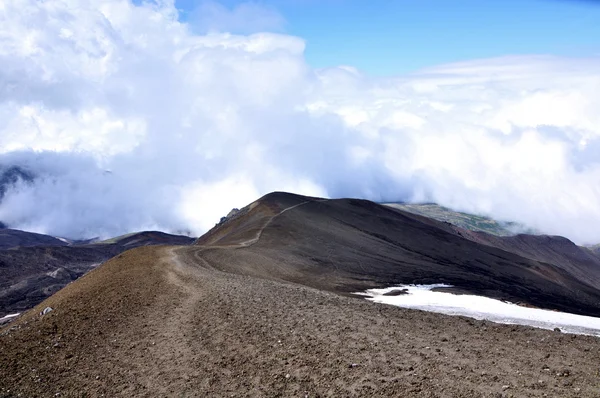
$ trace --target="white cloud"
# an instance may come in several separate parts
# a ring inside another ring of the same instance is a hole
[[[533,56],[509,57],[441,66],[393,79],[374,79],[349,66],[314,71],[305,63],[303,39],[280,34],[258,33],[244,36],[227,33],[196,34],[188,25],[180,22],[172,2],[145,3],[137,6],[125,0],[54,1],[7,0],[0,11],[0,164],[21,164],[42,176],[33,186],[25,184],[9,192],[0,206],[0,219],[14,226],[73,237],[116,234],[144,228],[203,233],[233,206],[239,207],[271,190],[288,190],[314,195],[366,197],[375,200],[422,199],[523,222],[548,232],[565,235],[579,242],[599,242],[600,160],[600,60]]]
[[[214,226],[216,220],[211,220],[206,217],[207,212],[224,216],[233,208],[240,207],[239,203],[250,203],[256,199],[260,194],[247,176],[241,175],[237,176],[233,175],[222,180],[209,183],[198,182],[184,187],[182,191],[182,198],[180,204],[181,217],[190,220],[194,225],[203,230],[208,230]]]

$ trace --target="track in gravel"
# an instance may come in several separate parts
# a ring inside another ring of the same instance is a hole
[[[254,236],[243,241],[225,245],[214,244],[206,245],[208,247],[218,249],[223,249],[238,248],[247,247],[257,243],[259,241],[262,234],[265,229],[272,223],[274,219],[286,212],[314,201],[303,201],[303,202],[287,207],[275,214],[265,220],[263,224],[256,232]]]
[[[564,396],[596,397],[600,385],[597,368],[600,358],[600,340],[584,336],[572,336],[524,327],[515,327],[390,307],[297,285],[221,271],[226,269],[248,248],[199,250],[192,247],[135,249],[113,259],[44,303],[55,310],[42,318],[31,312],[0,336],[0,396],[55,396],[58,392],[63,396],[139,396],[214,397],[310,396],[502,397],[511,395],[521,397]]]
[[[340,295],[354,277],[362,277],[361,284],[378,283],[370,273],[389,277],[397,252],[424,268],[436,266],[417,259],[416,251],[442,256],[448,252],[428,253],[427,247],[463,244],[460,239],[387,212],[374,212],[365,202],[300,202],[269,206],[253,220],[248,214],[244,225],[210,245],[179,247],[143,247],[117,256],[51,297],[0,333],[0,397],[25,396],[72,396],[265,397],[383,396],[424,397],[597,397],[600,390],[600,339],[522,327],[506,325],[392,307]],[[515,256],[470,244],[465,247],[481,257],[490,253],[511,262]],[[390,239],[398,237],[416,243],[412,252],[404,251]],[[46,316],[37,315],[47,305],[55,309]],[[411,262],[399,263],[404,271],[411,272]],[[374,235],[388,232],[389,242]],[[258,237],[252,245],[243,243]]]

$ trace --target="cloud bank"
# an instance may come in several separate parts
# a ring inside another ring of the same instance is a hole
[[[188,24],[182,23],[172,1],[155,1],[137,5],[125,0],[66,0],[62,1],[6,0],[0,4],[0,166],[18,165],[39,176],[33,183],[21,182],[11,187],[0,204],[0,220],[14,227],[69,237],[109,236],[141,229],[203,233],[232,208],[242,206],[270,191],[281,190],[326,197],[360,197],[378,201],[429,200],[463,210],[521,222],[548,233],[564,235],[580,243],[600,242],[600,139],[600,58],[560,58],[549,56],[505,57],[440,66],[395,78],[372,78],[346,65],[318,71],[308,66],[303,55],[305,44],[301,38],[271,33],[236,35],[225,33],[197,34]]]

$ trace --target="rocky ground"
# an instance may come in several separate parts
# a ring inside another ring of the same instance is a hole
[[[0,230],[0,318],[8,314],[19,313],[31,308],[105,261],[131,248],[149,245],[183,245],[192,243],[195,239],[185,236],[173,235],[152,231],[148,231],[131,234],[96,243],[84,242],[65,242],[50,236],[15,230]]]
[[[474,320],[392,307],[295,284],[220,271],[228,249],[212,249],[209,253],[197,248],[143,247],[122,254],[73,283],[0,332],[0,397],[98,396],[255,397],[395,396],[416,397],[594,397],[600,396],[600,339]],[[39,316],[44,307],[54,308],[49,314]]]

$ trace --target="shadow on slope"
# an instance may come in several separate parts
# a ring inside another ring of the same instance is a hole
[[[476,242],[459,235],[451,225],[363,200],[348,199],[326,200],[272,192],[241,211],[241,215],[225,221],[197,241],[194,255],[225,271],[293,282],[340,293],[350,293],[370,288],[413,283],[423,284],[446,283],[471,293],[539,307],[595,316],[600,316],[600,292],[582,279],[582,273],[591,271],[575,260],[568,266],[542,262],[553,255],[554,246],[547,247],[544,255],[533,259],[524,257],[522,251],[511,252],[512,237],[500,248]]]
[[[12,229],[0,229],[0,250],[16,247],[48,246],[68,246],[69,242],[47,235]]]

